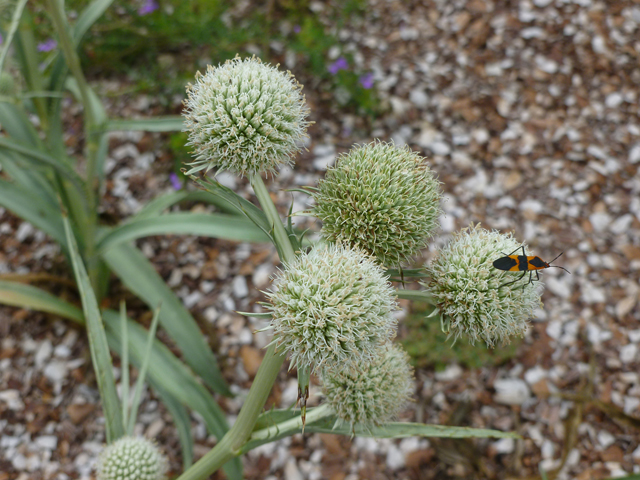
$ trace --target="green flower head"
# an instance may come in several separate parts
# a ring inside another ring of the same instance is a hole
[[[357,147],[339,158],[334,167],[329,169],[313,195],[315,202],[313,213],[323,221],[322,234],[329,242],[341,241],[361,248],[373,255],[384,265],[400,266],[425,247],[437,228],[440,214],[440,184],[427,165],[424,159],[407,147],[397,147],[392,144],[379,141]]]
[[[339,244],[320,245],[299,256],[278,275],[276,291],[266,293],[272,303],[269,307],[272,313],[271,324],[274,330],[274,341],[279,351],[291,354],[292,365],[318,367],[326,363],[366,361],[374,355],[378,347],[390,339],[395,333],[396,321],[392,313],[397,308],[395,293],[384,274],[383,269],[370,257],[360,250]]]
[[[122,437],[104,449],[99,458],[97,468],[97,480],[165,480],[168,467],[167,459],[162,455],[157,447],[150,441],[143,438]]]
[[[357,365],[339,365],[321,370],[321,378],[326,399],[341,421],[350,424],[353,430],[355,423],[367,428],[392,420],[402,410],[414,390],[413,373],[408,356],[400,347],[389,342],[380,348],[378,354],[369,362],[363,362]]]
[[[188,171],[188,175],[215,167],[220,171],[228,170],[242,176],[254,173],[274,173],[278,165],[290,163],[292,156],[301,149],[300,143],[306,136],[308,108],[301,92],[302,87],[296,82],[292,74],[263,63],[257,58],[241,59],[237,57],[216,68],[209,66],[205,75],[196,74],[196,84],[187,86],[188,97],[184,104],[185,129],[189,134],[189,145],[193,147],[195,161],[189,164],[192,168]]]
[[[514,273],[499,270],[492,266],[495,260],[508,254],[523,245],[514,239],[512,235],[488,230],[473,225],[454,235],[453,239],[439,252],[437,258],[424,268],[432,280],[424,285],[433,297],[442,317],[443,323],[449,325],[450,333],[455,339],[466,334],[472,344],[478,340],[484,340],[488,346],[494,346],[496,342],[508,343],[511,336],[524,336],[528,328],[528,321],[537,307],[541,305],[539,283],[523,287],[529,280],[528,276],[509,285],[503,285],[516,278]]]

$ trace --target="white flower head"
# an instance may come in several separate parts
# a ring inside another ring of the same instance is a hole
[[[301,149],[301,142],[306,136],[308,108],[301,87],[290,72],[283,72],[272,66],[263,63],[256,57],[243,60],[237,57],[217,67],[209,66],[205,75],[196,74],[196,83],[187,87],[188,98],[185,102],[185,129],[189,134],[188,145],[192,146],[195,158],[187,175],[216,167],[219,171],[228,170],[241,176],[253,173],[274,173],[278,165],[291,163],[291,157]]]
[[[410,365],[408,356],[400,347],[389,342],[381,347],[377,355],[370,362],[363,362],[357,365],[338,365],[321,370],[321,379],[326,400],[342,422],[350,424],[352,428],[357,424],[367,428],[378,425],[394,419],[408,401],[414,389],[413,369]]]
[[[423,284],[434,298],[445,323],[449,325],[451,335],[456,339],[465,334],[471,343],[482,339],[490,348],[497,342],[508,343],[511,336],[524,336],[528,329],[528,322],[537,307],[541,306],[540,293],[541,283],[526,285],[529,281],[529,275],[509,285],[503,285],[517,278],[520,273],[507,272],[494,268],[493,262],[522,246],[512,235],[484,229],[477,225],[470,226],[455,234],[451,241],[438,252],[438,256],[425,268],[431,279],[428,283]]]
[[[382,268],[368,255],[362,251],[342,244],[320,244],[308,253],[301,254],[278,275],[276,289],[266,295],[271,299],[272,326],[274,330],[274,341],[278,350],[291,355],[292,365],[318,367],[326,363],[366,361],[374,355],[378,347],[394,336],[396,321],[392,313],[397,307],[395,293]]]
[[[321,234],[330,242],[342,241],[363,249],[377,258],[385,266],[400,266],[424,248],[439,226],[441,189],[440,184],[422,157],[407,147],[397,147],[393,143],[375,142],[358,146],[339,158],[334,167],[329,169],[313,195],[315,202],[313,213],[323,222]]]
[[[165,480],[168,467],[168,462],[166,458],[159,450],[155,444],[148,440],[140,437],[128,437],[124,436],[106,447],[100,455],[97,466],[97,480]]]

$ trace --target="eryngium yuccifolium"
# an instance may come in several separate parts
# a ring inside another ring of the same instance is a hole
[[[397,147],[390,143],[374,142],[362,146],[358,146],[339,158],[335,166],[327,171],[325,178],[319,182],[317,191],[313,193],[315,204],[313,213],[322,220],[322,235],[330,242],[342,241],[359,247],[377,257],[382,264],[398,266],[413,256],[426,245],[438,226],[438,220],[441,210],[439,203],[441,197],[440,186],[424,159],[407,147]]]
[[[243,60],[236,58],[216,67],[209,66],[205,75],[196,74],[196,83],[187,87],[188,98],[185,102],[185,129],[189,134],[188,145],[192,146],[196,158],[187,174],[217,167],[218,171],[227,170],[242,176],[252,173],[273,172],[279,164],[290,163],[290,157],[300,150],[300,142],[306,135],[308,109],[300,86],[290,72],[283,72],[272,66],[263,63],[255,57]]]
[[[381,347],[377,355],[369,362],[363,362],[357,365],[344,365],[323,369],[321,375],[324,393],[327,401],[340,419],[352,427],[356,424],[369,428],[391,420],[400,412],[413,392],[413,371],[407,355],[400,347],[390,342]]]
[[[326,363],[367,361],[380,346],[395,335],[396,320],[391,313],[397,309],[395,293],[384,274],[383,270],[366,252],[339,244],[320,244],[308,253],[304,253],[278,274],[276,290],[266,293],[271,300],[272,326],[274,330],[274,341],[279,352],[291,354],[292,365],[317,367]]]
[[[493,261],[512,252],[521,245],[512,235],[488,230],[473,225],[455,234],[452,240],[438,253],[437,258],[424,267],[431,279],[429,283],[423,284],[434,298],[445,322],[449,322],[450,333],[455,339],[466,334],[472,344],[478,340],[484,340],[490,348],[497,342],[508,343],[511,336],[523,336],[528,328],[528,321],[537,307],[541,305],[538,284],[523,287],[529,280],[528,274],[521,280],[507,286],[501,285],[517,278],[518,273],[500,271],[493,267]]]
[[[97,480],[165,480],[168,467],[168,463],[165,457],[151,441],[138,437],[122,437],[104,449],[99,458],[97,466]]]

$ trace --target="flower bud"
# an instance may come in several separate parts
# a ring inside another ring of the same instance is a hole
[[[100,455],[97,466],[97,480],[165,480],[168,467],[167,459],[151,441],[140,437],[123,437],[106,447]]]
[[[394,345],[389,342],[381,347],[377,355],[369,362],[363,362],[356,365],[336,365],[322,370],[321,379],[326,400],[342,422],[349,423],[353,429],[355,423],[369,428],[391,420],[401,411],[410,397],[414,389],[413,370],[409,363],[408,355],[398,345]]]
[[[361,248],[373,255],[385,266],[400,266],[425,247],[437,228],[441,209],[439,204],[441,196],[440,185],[427,165],[424,159],[407,147],[396,147],[392,143],[375,142],[361,146],[357,146],[337,160],[336,165],[328,170],[324,179],[319,182],[318,189],[313,195],[316,204],[312,212],[323,221],[322,234],[329,242],[341,241]]]
[[[188,145],[192,146],[195,158],[187,175],[216,167],[219,171],[228,170],[241,176],[253,173],[274,173],[279,164],[290,164],[290,157],[300,150],[300,143],[306,135],[308,109],[301,91],[302,87],[295,80],[292,74],[263,63],[257,58],[241,59],[237,57],[216,68],[209,66],[205,75],[196,74],[196,84],[187,86],[188,97],[185,103],[185,129],[189,134]]]
[[[315,368],[327,363],[364,361],[372,356],[378,348],[395,334],[396,320],[391,313],[397,308],[395,293],[384,274],[383,269],[370,257],[360,250],[339,244],[321,245],[299,256],[278,275],[276,290],[266,294],[271,299],[272,325],[274,332],[274,341],[278,350],[291,355],[292,365]]]
[[[522,245],[509,234],[486,230],[480,227],[472,225],[453,235],[453,239],[439,251],[437,257],[425,269],[432,280],[424,285],[433,297],[441,313],[444,325],[448,325],[452,336],[456,339],[463,335],[467,336],[472,344],[481,339],[492,348],[496,342],[508,343],[511,336],[524,336],[528,328],[528,321],[537,307],[541,305],[539,289],[540,284],[526,285],[529,281],[529,275],[510,285],[503,285],[514,279],[514,273],[501,271],[493,267],[493,262],[515,250]]]

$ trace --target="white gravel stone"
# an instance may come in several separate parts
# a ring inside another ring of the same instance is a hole
[[[611,217],[607,213],[603,212],[599,212],[593,214],[589,216],[589,220],[593,227],[595,231],[600,232],[604,231],[608,227],[611,222]]]
[[[548,376],[548,372],[540,366],[536,366],[531,369],[525,372],[524,377],[527,383],[531,385],[535,384]]]
[[[618,92],[614,92],[606,96],[605,103],[605,105],[610,108],[615,108],[621,105],[624,100],[624,97]]]
[[[619,355],[620,361],[626,364],[631,363],[637,360],[638,350],[638,346],[634,343],[630,343],[625,345],[620,348],[620,353]]]
[[[411,91],[409,95],[409,100],[419,109],[426,109],[428,106],[429,97],[422,88],[416,88]]]
[[[47,378],[53,382],[60,382],[64,379],[67,374],[67,366],[65,362],[57,361],[53,361],[44,368],[44,374]]]
[[[626,396],[624,398],[624,405],[623,409],[626,414],[629,415],[633,415],[640,405],[640,398],[636,397]]]
[[[53,352],[53,347],[51,341],[47,339],[41,342],[35,354],[34,359],[36,367],[41,368],[46,361],[50,358]]]
[[[530,392],[526,383],[520,379],[502,379],[494,381],[494,386],[496,393],[494,396],[494,400],[498,403],[509,405],[522,405],[530,396]]]
[[[612,222],[609,228],[611,232],[617,235],[624,233],[628,230],[633,220],[633,216],[630,214],[624,214]]]
[[[634,164],[640,162],[640,143],[636,143],[629,151],[629,156],[628,158],[630,163]]]
[[[508,454],[513,452],[515,448],[515,443],[514,439],[510,438],[503,438],[491,444],[496,453],[501,454]]]
[[[269,263],[265,263],[258,266],[254,271],[252,277],[252,282],[256,288],[262,288],[268,284],[270,277],[274,270],[273,264]]]
[[[246,279],[243,275],[239,275],[234,278],[232,284],[233,291],[236,298],[245,298],[249,292]]]
[[[549,277],[545,279],[545,284],[546,288],[550,291],[556,296],[563,298],[569,298],[571,295],[571,288],[568,282],[554,277],[549,276]]]
[[[405,465],[405,461],[404,454],[400,450],[395,444],[391,444],[388,449],[386,459],[386,464],[389,469],[393,471],[397,470],[401,468]]]
[[[435,375],[436,379],[440,381],[452,381],[457,379],[461,377],[463,370],[458,364],[450,364],[444,370],[440,372],[436,372]]]
[[[600,303],[604,303],[606,300],[606,296],[604,290],[595,286],[589,282],[584,282],[581,288],[581,300],[587,304]]]
[[[597,437],[598,442],[600,446],[603,450],[607,449],[610,446],[615,443],[615,436],[605,430],[602,430],[598,432]]]
[[[58,438],[52,435],[46,435],[35,438],[35,443],[41,448],[48,450],[53,450],[57,448]]]

